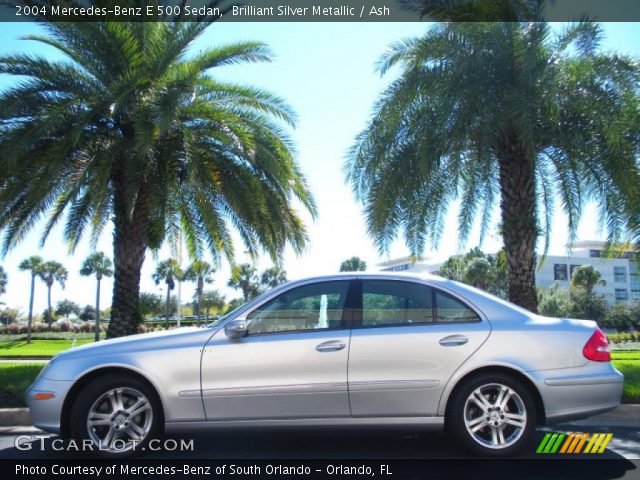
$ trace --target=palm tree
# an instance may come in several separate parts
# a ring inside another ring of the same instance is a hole
[[[454,255],[447,259],[440,267],[437,273],[440,276],[468,284],[485,290],[493,294],[504,298],[507,288],[507,273],[506,262],[504,251],[501,250],[494,255],[485,253],[477,247],[462,255]]]
[[[583,288],[588,296],[592,294],[595,286],[598,285],[602,286],[606,285],[605,280],[601,279],[601,274],[598,269],[591,265],[581,265],[575,269],[571,278],[571,286]]]
[[[209,322],[208,321],[209,317],[209,313],[211,310],[220,311],[224,308],[225,304],[225,296],[221,294],[218,290],[210,290],[203,293],[202,306],[205,312],[205,321]]]
[[[256,268],[252,264],[243,263],[245,264],[236,265],[232,268],[231,277],[228,282],[228,286],[235,289],[240,289],[242,292],[244,301],[246,302],[258,295],[260,292],[260,286]]]
[[[6,294],[6,290],[8,281],[8,276],[5,270],[1,265],[0,268],[0,295]]]
[[[190,52],[190,46],[205,30],[211,21],[189,22],[126,23],[50,22],[43,25],[49,34],[25,37],[52,47],[66,57],[58,62],[37,54],[7,54],[0,57],[0,73],[15,76],[15,84],[0,94],[0,227],[4,234],[4,253],[16,245],[41,218],[48,219],[41,240],[45,241],[54,226],[65,218],[64,236],[73,251],[89,226],[94,244],[107,223],[113,221],[113,260],[115,273],[109,337],[134,334],[141,319],[138,305],[141,268],[148,248],[156,249],[182,229],[189,255],[197,259],[208,249],[217,261],[223,255],[231,261],[235,257],[231,229],[236,229],[251,256],[263,249],[277,261],[288,243],[299,253],[307,241],[306,229],[294,204],[295,199],[315,217],[314,203],[293,153],[287,129],[295,124],[295,115],[281,98],[259,88],[243,86],[214,77],[219,66],[271,61],[273,55],[263,43],[247,42]]]
[[[96,289],[95,312],[95,333],[94,340],[99,342],[100,330],[100,288],[102,277],[110,277],[113,273],[111,260],[102,252],[94,252],[85,259],[82,265],[80,272],[81,275],[86,276],[95,275],[97,283]]]
[[[274,288],[278,286],[287,282],[287,276],[286,271],[277,266],[274,266],[263,271],[260,276],[260,285],[266,289]]]
[[[365,261],[356,256],[355,256],[343,261],[340,266],[340,272],[347,272],[364,271],[367,269],[367,265]]]
[[[158,264],[154,273],[153,274],[153,279],[158,286],[162,282],[164,282],[166,286],[165,321],[165,327],[168,328],[171,308],[171,292],[175,287],[175,282],[182,279],[184,274],[181,269],[179,263],[176,259],[171,258],[163,261]]]
[[[184,279],[187,280],[196,282],[196,306],[195,313],[198,327],[200,324],[200,315],[203,298],[204,283],[211,283],[213,280],[211,276],[215,271],[215,270],[210,264],[205,261],[199,260],[194,260],[184,273]]]
[[[537,240],[543,235],[547,252],[555,196],[559,196],[568,220],[570,240],[574,237],[584,203],[595,199],[611,240],[618,239],[638,208],[640,174],[636,159],[639,152],[640,124],[638,93],[640,70],[635,58],[599,52],[600,27],[592,23],[576,23],[555,34],[546,22],[515,22],[506,23],[439,23],[422,36],[393,44],[377,65],[382,75],[394,66],[400,66],[400,75],[378,99],[371,121],[353,144],[346,167],[347,177],[358,199],[365,204],[367,228],[381,251],[385,252],[401,231],[413,256],[421,254],[427,241],[437,246],[449,203],[459,198],[459,237],[464,243],[479,214],[482,235],[491,223],[493,206],[500,205],[500,229],[508,266],[508,299],[536,312],[535,268]],[[449,3],[424,1],[442,6]]]
[[[64,288],[68,273],[65,267],[61,263],[54,261],[47,261],[42,264],[38,274],[47,287],[47,300],[48,304],[47,313],[47,322],[51,325],[53,318],[51,295],[52,288],[55,282],[57,282]]]
[[[18,268],[22,271],[29,271],[31,275],[30,295],[28,320],[27,331],[27,343],[31,343],[32,324],[33,316],[33,306],[35,290],[35,279],[39,274],[44,260],[39,256],[31,256],[20,263]]]

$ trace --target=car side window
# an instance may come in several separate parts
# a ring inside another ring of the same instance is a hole
[[[410,282],[377,280],[363,280],[362,285],[362,326],[388,326],[414,324],[433,323],[432,298],[432,289],[425,285]]]
[[[329,282],[320,282],[302,286],[286,291],[249,313],[247,317],[248,335],[271,333],[340,328],[345,307],[349,285],[349,281],[331,281]]]
[[[442,291],[434,289],[434,301],[435,321],[439,323],[462,322],[475,322],[480,321],[480,319],[475,311],[451,295]]]

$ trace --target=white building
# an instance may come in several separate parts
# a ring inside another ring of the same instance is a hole
[[[573,244],[569,255],[565,256],[548,255],[536,272],[536,287],[558,287],[568,289],[571,276],[576,267],[583,265],[592,265],[600,271],[602,278],[606,283],[603,287],[599,285],[594,288],[594,292],[605,295],[606,300],[610,303],[634,300],[640,300],[640,269],[636,262],[631,261],[632,252],[621,253],[612,258],[602,256],[605,243],[598,241],[581,241]],[[409,256],[380,263],[378,267],[384,271],[410,271],[432,273],[436,274],[443,262],[432,262],[428,260],[413,262]]]

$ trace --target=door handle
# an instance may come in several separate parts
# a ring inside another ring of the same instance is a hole
[[[466,344],[468,342],[468,338],[463,335],[450,335],[439,340],[439,344],[443,346],[458,346]]]
[[[319,352],[326,352],[339,351],[345,348],[346,344],[340,341],[334,340],[324,342],[316,346],[315,349]]]

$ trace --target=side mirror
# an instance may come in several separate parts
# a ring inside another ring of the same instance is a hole
[[[233,320],[225,326],[225,333],[229,339],[238,339],[247,335],[248,331],[246,322],[243,320]]]

